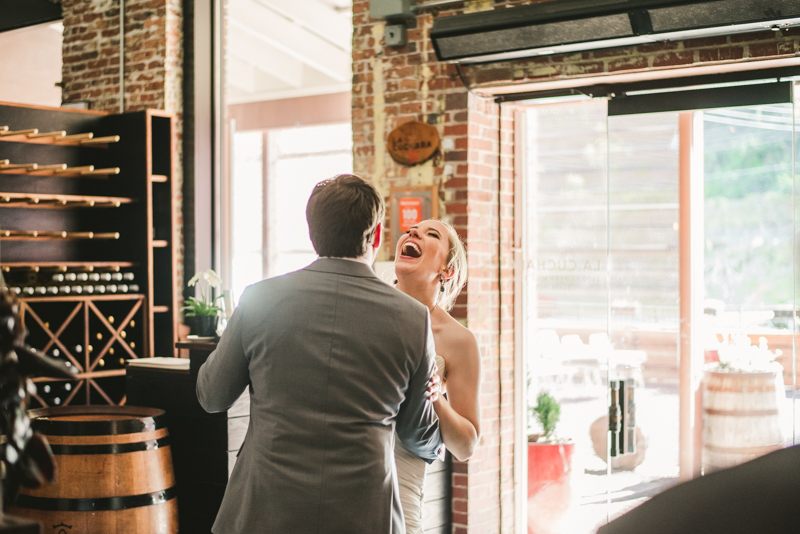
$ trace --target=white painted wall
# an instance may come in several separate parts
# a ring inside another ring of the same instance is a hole
[[[39,25],[0,33],[0,101],[52,106],[57,107],[61,105],[61,88],[54,85],[61,81],[62,57],[62,29],[60,23],[47,23]]]

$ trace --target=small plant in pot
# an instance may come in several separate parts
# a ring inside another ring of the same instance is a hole
[[[537,405],[529,408],[529,416],[538,423],[543,432],[539,434],[530,432],[528,442],[540,442],[547,443],[555,440],[555,430],[560,418],[560,405],[556,399],[546,392],[542,392],[537,398]]]
[[[217,321],[223,310],[218,304],[223,295],[213,298],[213,289],[220,290],[221,282],[217,274],[212,268],[195,274],[188,282],[188,287],[198,287],[197,296],[187,298],[185,306],[181,308],[190,323],[192,334],[201,337],[212,337],[216,336]]]
[[[563,522],[573,502],[572,479],[572,461],[575,445],[572,440],[557,438],[556,428],[560,418],[560,405],[556,399],[546,391],[538,395],[536,406],[529,407],[529,415],[531,422],[539,426],[542,432],[529,432],[528,447],[528,534],[553,534],[563,532],[564,527]]]

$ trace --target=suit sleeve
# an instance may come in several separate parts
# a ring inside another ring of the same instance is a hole
[[[244,306],[241,302],[234,312],[225,330],[216,349],[199,369],[196,390],[198,399],[202,407],[208,412],[219,412],[229,409],[239,398],[249,383],[249,362],[244,353],[242,339],[242,316],[244,312]],[[244,294],[240,300],[244,301]]]
[[[410,380],[405,399],[400,407],[396,422],[396,430],[400,439],[407,449],[429,463],[433,462],[437,457],[443,445],[439,427],[438,419],[431,403],[426,396],[428,382],[433,375],[435,366],[435,347],[430,326],[430,319],[426,312],[426,339],[420,364]]]

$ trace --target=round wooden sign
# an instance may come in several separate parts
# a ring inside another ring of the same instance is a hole
[[[433,156],[439,148],[440,140],[436,127],[422,122],[410,122],[402,125],[392,131],[389,135],[387,141],[387,150],[394,161],[401,164],[411,166],[425,162]]]

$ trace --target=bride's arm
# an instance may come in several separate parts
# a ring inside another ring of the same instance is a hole
[[[480,397],[481,365],[478,344],[473,334],[467,330],[458,332],[457,338],[448,346],[445,354],[458,355],[447,359],[446,369],[447,373],[446,388],[448,399],[441,396],[434,403],[434,408],[439,418],[440,429],[444,443],[454,456],[461,461],[469,459],[476,449],[480,436]]]

